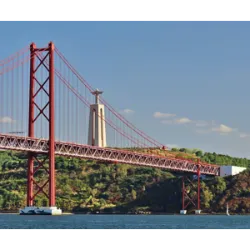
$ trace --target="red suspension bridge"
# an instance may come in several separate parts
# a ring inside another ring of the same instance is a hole
[[[27,207],[33,206],[35,197],[42,192],[47,196],[51,207],[56,206],[55,166],[55,155],[84,158],[116,163],[124,163],[132,165],[151,167],[196,174],[215,175],[219,175],[219,166],[188,160],[165,157],[154,154],[148,154],[136,152],[130,148],[150,148],[165,149],[164,145],[147,135],[132,124],[100,96],[100,102],[105,108],[106,116],[97,115],[105,122],[107,138],[107,147],[101,147],[88,145],[88,133],[90,106],[94,103],[93,88],[87,82],[51,42],[47,46],[39,48],[33,43],[0,62],[0,149],[28,152]],[[41,184],[36,181],[35,174],[40,169],[45,169],[47,177]],[[185,209],[184,196],[188,196],[183,185],[183,209]],[[41,161],[40,154],[46,156]],[[45,167],[47,160],[49,167]]]

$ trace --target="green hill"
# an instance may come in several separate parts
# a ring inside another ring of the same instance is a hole
[[[140,167],[118,164],[108,164],[87,160],[56,157],[56,166],[57,206],[63,209],[64,212],[91,212],[120,213],[138,213],[142,212],[155,213],[179,213],[181,206],[181,179],[180,173],[174,173],[163,170],[152,168]],[[214,178],[207,178],[201,182],[202,188],[201,196],[202,210],[206,212],[225,212],[225,203],[229,203],[230,212],[241,213],[246,213],[250,212],[249,194],[250,188],[250,171],[245,171],[239,175],[232,177],[222,178],[218,177]],[[20,208],[25,206],[26,197],[27,156],[25,153],[5,151],[0,151],[0,211],[16,211]],[[216,164],[246,166],[247,168],[250,164],[249,159],[244,159],[210,153],[204,153],[200,150],[178,149],[173,149],[173,152],[157,150],[157,154],[168,155],[185,158],[195,158],[200,157],[202,161],[205,161]],[[44,206],[48,205],[46,197],[41,193],[35,200],[37,206]],[[43,182],[46,175],[46,171],[38,170],[36,177],[37,182]],[[190,195],[195,196],[195,190],[191,190]],[[192,207],[187,208],[192,210]],[[144,149],[143,152],[148,151]]]

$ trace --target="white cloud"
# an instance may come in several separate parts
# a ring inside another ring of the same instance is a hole
[[[152,115],[156,118],[166,118],[175,117],[176,115],[177,114],[164,113],[158,112],[156,112]]]
[[[130,109],[125,109],[121,111],[123,112],[122,113],[128,114],[132,114],[136,112]]]
[[[225,125],[221,124],[219,127],[213,128],[212,127],[212,131],[221,133],[221,134],[225,133],[223,134],[227,133],[230,133],[236,130]]]
[[[188,118],[184,117],[182,118],[177,119],[176,118],[175,123],[180,124],[184,124],[193,122]]]
[[[0,123],[11,123],[16,122],[10,117],[0,117]]]
[[[166,124],[183,124],[192,123],[192,122],[189,118],[185,118],[185,117],[183,118],[176,119],[170,120],[162,120],[161,123]]]
[[[228,135],[228,134],[233,132],[238,131],[238,129],[232,128],[223,124],[218,125],[217,126],[215,121],[196,120],[192,120],[186,117],[181,117],[183,118],[176,118],[160,120],[162,124],[179,124],[183,125],[187,124],[191,124],[198,128],[194,131],[199,134],[207,134],[213,132],[217,132],[221,135]],[[154,112],[154,117],[159,118],[167,118],[174,117],[177,115],[173,114],[170,114],[158,112]],[[241,133],[240,136],[241,138],[250,137],[250,134]]]
[[[217,132],[221,135],[224,136],[230,134],[228,133],[236,132],[239,130],[235,128],[232,128],[223,124],[218,125],[220,126],[207,128],[195,129],[196,133],[201,134],[207,134],[211,132]],[[250,134],[242,133],[239,134],[240,138],[243,138],[250,137]],[[215,125],[215,123],[211,124],[210,124],[207,126],[214,125]]]
[[[250,137],[250,134],[242,133],[240,133],[240,138],[243,138]]]

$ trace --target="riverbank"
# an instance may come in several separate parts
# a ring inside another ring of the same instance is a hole
[[[180,215],[180,213],[121,213],[115,212],[111,213],[99,212],[63,212],[62,215],[152,215],[156,216],[165,215],[174,215],[172,216]],[[3,214],[19,214],[19,211],[14,210],[12,211],[0,210],[0,215]],[[208,215],[206,216],[216,215],[220,216],[222,215],[226,215],[226,213],[202,213],[196,216],[203,215],[201,216]],[[230,213],[230,215],[242,215],[246,216],[250,215],[250,213]],[[185,215],[182,216],[196,215],[195,214],[194,212],[190,212]]]
[[[115,211],[111,212],[97,211],[75,212],[67,212],[69,211],[61,213],[64,215],[91,215],[115,215],[179,215],[181,214],[177,212],[175,213],[167,213],[157,212],[159,213],[153,212],[148,211],[146,212],[141,211],[139,212],[134,212],[136,213],[130,212],[126,213]],[[19,210],[14,210],[10,211],[4,210],[0,210],[0,214],[19,214]],[[209,213],[203,212],[202,211],[200,215],[226,215],[226,213],[224,212],[217,212],[219,213],[213,212]],[[250,215],[250,213],[233,213],[233,212],[229,214],[232,215]],[[195,213],[194,211],[190,211],[185,215],[195,215]]]
[[[182,215],[178,213],[160,213],[142,214],[135,214],[129,213],[125,214],[121,213],[72,213],[64,212],[66,213],[62,213],[62,215],[97,215],[95,216],[102,215],[135,215],[142,216],[140,215],[155,216],[160,216],[164,215],[169,216],[180,216],[178,215],[185,216],[194,216],[192,215],[199,216],[224,216],[222,215],[227,216],[226,213],[202,213],[198,215],[194,214],[195,213],[191,213],[184,215]],[[19,215],[19,213],[15,212],[7,212],[1,213],[0,211],[0,215],[8,215],[6,214],[13,215]],[[230,216],[237,216],[241,215],[242,216],[246,216],[250,215],[250,213],[241,214],[243,213],[239,214],[230,214]]]

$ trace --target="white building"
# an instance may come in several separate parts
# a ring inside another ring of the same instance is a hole
[[[231,166],[221,166],[220,169],[220,176],[222,177],[227,176],[236,175],[245,170],[246,169],[245,167]]]

